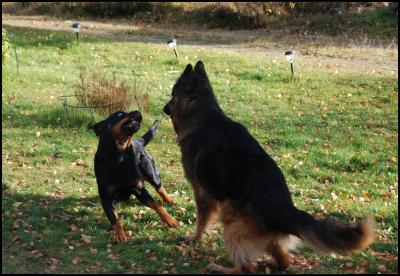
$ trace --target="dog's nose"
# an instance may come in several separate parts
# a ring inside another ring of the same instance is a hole
[[[166,104],[163,110],[164,113],[168,115],[170,115],[170,111],[168,107],[168,103],[167,106]]]
[[[142,120],[142,116],[140,112],[138,111],[132,111],[134,112],[130,112],[128,116],[130,118],[140,123]]]
[[[140,123],[136,121],[133,121],[133,125],[135,128],[139,128],[140,127]]]

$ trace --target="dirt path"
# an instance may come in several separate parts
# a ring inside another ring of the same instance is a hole
[[[184,27],[133,25],[128,20],[106,20],[100,21],[80,20],[82,33],[89,35],[103,36],[131,41],[140,41],[156,43],[166,43],[167,39],[174,37],[178,39],[181,45],[211,47],[220,51],[250,52],[255,55],[276,57],[280,56],[288,49],[296,49],[299,54],[298,62],[310,62],[318,66],[331,69],[333,73],[339,70],[343,72],[351,72],[356,71],[366,74],[378,74],[384,72],[389,72],[394,75],[398,73],[398,45],[392,43],[384,45],[373,46],[365,41],[362,46],[360,41],[349,40],[344,43],[342,38],[325,37],[297,36],[263,30],[255,30],[251,31],[245,30],[236,31],[218,30],[203,30]],[[64,20],[42,16],[17,16],[2,14],[2,24],[9,26],[65,32],[71,32],[72,20]]]

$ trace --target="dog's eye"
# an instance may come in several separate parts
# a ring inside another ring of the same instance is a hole
[[[123,113],[120,113],[116,116],[119,117],[123,115]]]

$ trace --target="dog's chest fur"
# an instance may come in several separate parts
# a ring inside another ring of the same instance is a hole
[[[136,188],[136,186],[140,186],[142,181],[143,181],[143,177],[137,165],[138,162],[135,162],[135,159],[139,158],[132,149],[130,146],[124,152],[119,155],[116,155],[111,158],[100,154],[96,154],[95,161],[95,167],[96,177],[103,179],[107,179],[107,190],[109,193],[113,193],[117,192],[122,189],[132,190],[132,188]]]
[[[182,156],[182,162],[185,173],[186,178],[192,183],[197,183],[198,181],[196,171],[198,159],[202,151],[201,146],[199,143],[186,141],[182,141],[180,144]]]

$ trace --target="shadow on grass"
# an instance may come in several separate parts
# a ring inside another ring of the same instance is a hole
[[[132,271],[131,260],[144,267],[146,260],[145,248],[162,251],[164,245],[173,248],[179,243],[178,235],[165,238],[157,237],[151,240],[137,237],[136,233],[150,228],[149,223],[155,221],[159,223],[161,231],[166,226],[161,224],[160,220],[154,211],[147,212],[139,218],[134,218],[131,213],[122,210],[123,206],[139,207],[141,210],[146,208],[137,199],[131,199],[127,202],[115,204],[118,214],[123,217],[121,222],[125,226],[125,230],[133,230],[133,237],[128,242],[116,244],[112,242],[111,233],[111,226],[104,214],[98,196],[84,198],[77,195],[63,196],[55,189],[49,192],[50,196],[28,193],[22,194],[11,192],[7,184],[3,183],[2,188],[2,211],[3,215],[2,228],[2,234],[3,254],[8,252],[9,256],[14,256],[6,266],[11,271],[5,271],[9,273],[21,272],[21,268],[16,267],[12,260],[16,257],[20,259],[21,266],[31,269],[38,268],[38,264],[43,265],[42,271],[50,272],[51,258],[56,258],[64,264],[56,271],[75,272],[85,271],[100,262],[105,271],[121,272]],[[110,242],[112,246],[113,254],[119,255],[119,266],[107,256]],[[78,256],[85,260],[82,265],[71,265],[71,261]],[[177,257],[179,253],[175,250],[170,253],[165,253],[165,257]],[[91,241],[87,243],[83,240],[84,235],[91,236]],[[100,252],[95,255],[88,249],[95,248]],[[158,245],[162,242],[163,246]]]
[[[2,200],[3,213],[7,211],[11,211],[11,216],[13,213],[17,216],[25,217],[31,221],[37,221],[39,226],[44,224],[42,217],[50,218],[52,226],[60,225],[67,231],[68,225],[65,225],[65,222],[75,223],[77,227],[90,228],[97,228],[98,225],[100,229],[111,230],[111,225],[108,221],[104,213],[98,196],[86,197],[80,197],[76,195],[68,196],[62,196],[58,189],[54,189],[50,196],[23,193],[19,194],[10,192],[7,183],[2,183]],[[132,197],[126,201],[115,203],[116,211],[128,220],[134,220],[134,223],[140,224],[150,220],[149,215],[157,213],[152,210],[147,212],[139,218],[130,218],[128,213],[122,209],[129,206],[132,207],[147,208],[135,198]],[[100,217],[94,216],[94,208],[100,210]],[[6,214],[6,220],[15,218]],[[8,225],[3,223],[3,227]],[[172,239],[177,241],[179,239]]]
[[[45,128],[47,127],[68,128],[81,128],[91,130],[91,126],[95,123],[103,119],[104,116],[101,116],[94,112],[87,109],[77,110],[66,109],[60,106],[50,109],[36,109],[32,104],[20,104],[16,106],[3,106],[2,115],[2,120],[6,127],[19,128],[31,127],[33,125]],[[24,116],[21,116],[21,112],[23,112]]]
[[[153,211],[147,212],[140,218],[133,218],[130,212],[123,211],[121,207],[128,205],[134,207],[145,208],[137,199],[115,205],[118,213],[123,216],[123,224],[130,222],[135,226],[129,225],[125,230],[134,230],[133,238],[127,242],[112,246],[112,254],[120,256],[118,268],[107,256],[109,253],[104,252],[111,241],[111,226],[102,211],[98,196],[93,196],[85,198],[78,195],[64,196],[55,189],[49,192],[50,196],[28,193],[23,194],[11,192],[7,183],[2,183],[2,211],[3,217],[2,228],[3,254],[9,252],[18,257],[27,268],[31,268],[30,261],[36,266],[42,264],[45,271],[49,272],[50,267],[49,258],[57,257],[65,264],[60,271],[72,272],[80,272],[84,271],[98,262],[102,263],[104,271],[111,271],[115,272],[132,271],[132,261],[144,267],[146,271],[157,270],[157,266],[162,264],[160,259],[150,265],[144,249],[149,249],[156,252],[159,257],[180,259],[180,254],[175,248],[181,239],[180,235],[168,235],[164,239],[162,234],[158,237],[151,239],[135,237],[138,231],[147,231],[149,222],[160,221]],[[396,245],[381,241],[377,241],[371,246],[376,252],[387,252],[396,255]],[[332,213],[329,218],[350,222],[353,218],[344,214]],[[85,259],[85,263],[77,266],[67,265],[78,256]],[[197,269],[206,265],[207,261],[203,260],[190,267],[180,269]],[[91,244],[85,244],[82,234],[92,236]],[[30,256],[35,254],[35,249],[44,254],[42,259]],[[91,247],[99,249],[99,254],[94,255],[89,252]],[[9,263],[7,272],[16,272],[16,268]],[[159,233],[169,231],[162,226]],[[370,255],[370,262],[379,262]],[[228,264],[225,258],[218,263]],[[166,247],[174,248],[166,253]],[[74,247],[74,251],[67,248]]]

